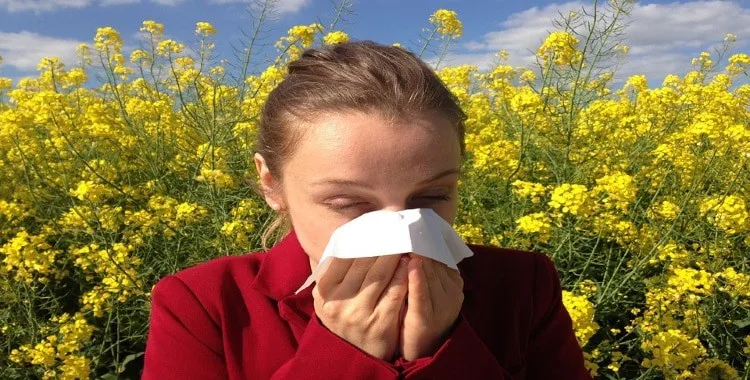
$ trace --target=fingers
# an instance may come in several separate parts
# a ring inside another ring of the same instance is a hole
[[[354,259],[343,259],[336,257],[332,257],[328,268],[321,278],[317,282],[318,291],[324,295],[330,294],[344,279],[349,269],[353,263]]]
[[[429,286],[423,267],[423,264],[426,259],[420,256],[413,255],[408,265],[408,290],[407,301],[409,309],[414,311],[418,315],[431,315],[432,311],[432,304]]]
[[[361,258],[355,258],[342,281],[338,286],[336,290],[337,295],[346,298],[354,297],[358,293],[365,278],[370,269],[380,257],[363,257]]]
[[[366,274],[362,282],[358,291],[358,296],[371,301],[367,303],[373,307],[385,288],[390,283],[399,264],[401,255],[387,255],[378,257]]]
[[[453,270],[453,269],[446,266],[445,269],[448,276],[453,282],[458,289],[460,289],[463,293],[464,281],[464,280],[459,270]]]
[[[394,315],[405,310],[404,303],[406,299],[406,295],[408,286],[408,268],[409,258],[402,255],[394,255],[399,258],[397,267],[390,281],[383,292],[377,297],[372,297],[375,303],[372,307],[374,308],[378,305],[382,305],[383,310]]]
[[[458,270],[454,270],[443,263],[436,263],[435,268],[441,281],[446,294],[452,294],[456,292],[463,293],[463,280]]]
[[[441,278],[444,273],[440,273],[437,267],[444,264],[439,262],[432,259],[426,258],[423,266],[426,278],[429,285],[431,298],[433,300],[437,300],[442,299],[445,295],[447,289],[444,288],[442,279]]]

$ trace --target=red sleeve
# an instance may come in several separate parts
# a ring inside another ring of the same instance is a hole
[[[173,276],[166,276],[157,282],[152,291],[149,330],[144,359],[143,380],[186,379],[225,379],[228,377],[224,360],[220,328],[205,310],[193,292],[179,279]]]
[[[220,328],[209,315],[191,290],[178,277],[168,276],[158,282],[152,291],[152,303],[149,332],[142,376],[142,380],[197,379],[224,379],[228,377],[223,352]],[[328,379],[333,378],[385,380],[398,380],[399,370],[395,365],[368,354],[332,332],[321,323],[317,316],[313,313],[295,355],[273,375],[272,379]]]
[[[585,367],[582,352],[575,337],[570,317],[563,305],[560,281],[553,263],[547,256],[536,253],[534,281],[534,304],[533,327],[525,360],[525,374],[527,379],[547,379],[554,378],[577,379],[592,379]],[[403,366],[406,379],[511,379],[512,377],[498,362],[465,318],[462,312],[450,336],[433,356],[421,358],[408,362],[401,358],[397,359],[396,364]]]
[[[274,374],[273,379],[331,379],[335,378],[350,379],[394,380],[399,378],[399,371],[397,366],[371,355],[338,336],[323,325],[315,313],[313,313],[304,333],[294,357],[286,363]]]
[[[509,373],[497,363],[496,359],[466,320],[462,311],[449,337],[433,356],[420,358],[410,361],[405,361],[403,357],[397,359],[396,364],[404,368],[405,379],[507,379],[512,379]]]

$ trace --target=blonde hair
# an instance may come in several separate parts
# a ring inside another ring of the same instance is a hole
[[[271,174],[281,186],[281,167],[294,152],[305,130],[301,126],[326,114],[355,111],[372,113],[377,112],[389,119],[400,119],[415,115],[436,114],[447,119],[453,126],[459,140],[462,158],[465,153],[464,135],[466,115],[458,103],[457,99],[429,66],[414,54],[399,47],[380,44],[368,40],[348,42],[320,48],[311,48],[304,51],[299,59],[289,63],[287,76],[269,95],[261,111],[258,136],[255,151],[263,156]],[[290,232],[292,228],[287,209],[276,214],[272,222],[265,227],[262,236],[263,249],[267,249],[267,240],[275,234],[274,244]],[[253,186],[260,196],[264,195],[258,186]]]

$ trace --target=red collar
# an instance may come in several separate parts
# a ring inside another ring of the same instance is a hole
[[[266,295],[278,301],[294,293],[304,282],[307,277],[312,273],[310,265],[309,257],[301,246],[294,230],[292,230],[280,241],[271,248],[267,253],[260,266],[259,270],[253,283],[254,287]],[[312,284],[309,288],[313,288]]]
[[[289,234],[271,248],[261,263],[260,268],[252,285],[267,296],[279,301],[289,297],[300,298],[311,294],[314,284],[294,296],[295,292],[312,272],[310,266],[309,257],[301,246],[293,229]],[[471,257],[461,261],[458,266],[464,280],[464,292],[473,289],[473,278],[465,274],[474,272],[469,269],[472,261]],[[478,246],[469,243],[469,248],[476,254]]]

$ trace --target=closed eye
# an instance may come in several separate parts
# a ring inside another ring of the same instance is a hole
[[[443,200],[443,201],[452,199],[451,198],[451,197],[447,195],[443,195],[439,196],[429,196],[419,197],[423,199],[438,200]]]
[[[327,204],[328,207],[334,210],[340,211],[350,209],[363,204],[366,204],[366,202],[349,202],[351,203],[331,204]],[[448,195],[440,195],[436,196],[425,196],[417,197],[417,199],[421,199],[426,200],[433,202],[447,201],[452,198]]]

